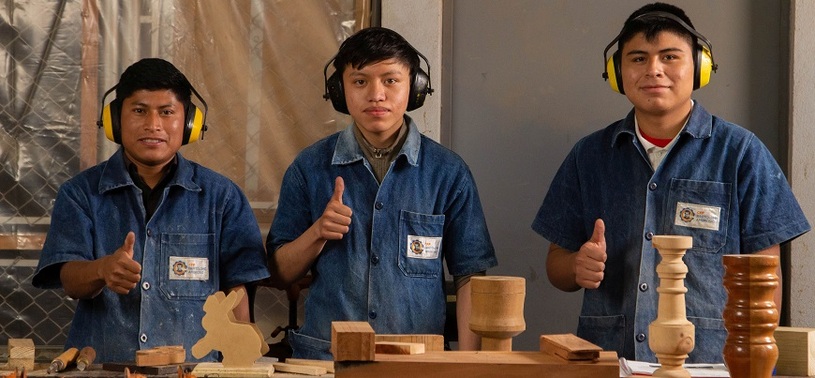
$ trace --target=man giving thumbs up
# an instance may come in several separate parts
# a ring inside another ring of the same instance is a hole
[[[426,95],[431,93],[429,77],[420,67],[419,53],[399,35],[391,30],[375,27],[362,30],[345,41],[333,61],[334,73],[325,84],[335,110],[352,115],[353,122],[345,129],[311,145],[299,154],[284,176],[276,213],[267,241],[272,277],[280,287],[286,287],[311,271],[313,276],[307,300],[303,327],[288,334],[295,358],[330,359],[331,321],[368,321],[377,333],[420,334],[443,334],[446,305],[443,261],[456,282],[459,349],[473,349],[478,346],[477,336],[469,331],[470,297],[469,276],[483,273],[497,263],[472,175],[460,157],[421,134],[417,125],[405,112],[420,107]]]

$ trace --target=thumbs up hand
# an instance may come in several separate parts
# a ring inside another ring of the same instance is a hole
[[[604,277],[605,264],[607,257],[606,251],[605,230],[604,220],[598,218],[595,222],[593,233],[590,239],[581,246],[575,257],[575,275],[576,283],[580,286],[587,289],[597,289]]]
[[[352,212],[351,208],[343,204],[344,180],[338,176],[335,180],[334,191],[323,213],[316,223],[319,238],[325,240],[339,240],[348,232],[350,228]]]
[[[102,258],[103,261],[97,274],[104,279],[106,286],[116,293],[124,295],[137,286],[140,279],[141,265],[133,259],[134,254],[133,249],[135,242],[135,234],[131,231],[127,235],[122,246],[112,254]]]

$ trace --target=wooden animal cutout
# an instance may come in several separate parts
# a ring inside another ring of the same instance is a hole
[[[202,325],[207,334],[197,342],[191,349],[192,354],[197,358],[202,358],[213,349],[221,352],[223,356],[222,366],[227,367],[251,367],[257,359],[266,353],[269,349],[262,334],[255,324],[248,322],[237,321],[232,311],[238,305],[246,294],[244,289],[230,292],[227,297],[221,290],[208,297],[203,307],[205,314],[202,320]]]

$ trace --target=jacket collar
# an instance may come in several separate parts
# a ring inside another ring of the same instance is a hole
[[[120,147],[108,160],[102,167],[101,177],[99,182],[98,189],[99,193],[102,194],[109,191],[128,186],[136,186],[127,171],[125,164],[123,153],[123,148]],[[193,181],[193,176],[194,170],[191,162],[184,158],[181,154],[177,152],[176,157],[178,165],[175,175],[170,181],[167,186],[179,186],[191,191],[200,191],[201,189],[199,185]]]
[[[363,151],[355,139],[353,128],[356,127],[353,123],[339,133],[332,160],[332,165],[343,165],[362,160],[364,159]],[[416,124],[409,116],[405,115],[405,123],[408,127],[408,131],[405,142],[394,161],[404,155],[410,165],[418,166],[418,159],[421,142],[421,135]]]

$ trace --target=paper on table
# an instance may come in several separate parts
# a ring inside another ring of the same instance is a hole
[[[636,361],[630,361],[620,357],[620,377],[626,377],[636,375],[650,376],[659,368],[660,364]],[[729,373],[724,364],[685,364],[684,367],[692,377],[701,377],[730,378]]]

